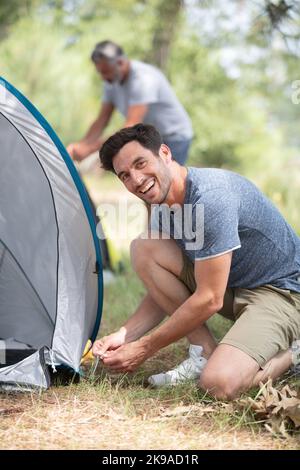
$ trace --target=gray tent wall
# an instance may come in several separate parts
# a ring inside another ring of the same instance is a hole
[[[48,383],[44,360],[46,350],[46,362],[66,365],[78,371],[84,347],[89,338],[94,339],[99,328],[103,297],[101,256],[92,213],[85,190],[72,162],[60,141],[49,125],[29,101],[7,82],[0,78],[0,339],[5,341],[9,337],[38,351],[20,362],[0,369],[0,384],[27,384],[46,388]]]

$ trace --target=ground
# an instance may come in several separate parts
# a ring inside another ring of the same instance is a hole
[[[85,376],[78,385],[54,387],[43,393],[6,395],[0,394],[0,449],[7,449],[208,449],[300,449],[300,434],[297,430],[287,433],[268,431],[265,425],[267,421],[264,415],[256,416],[247,402],[240,400],[230,403],[218,402],[198,390],[194,383],[154,390],[147,386],[147,377],[153,373],[168,369],[183,359],[187,350],[187,343],[183,340],[177,344],[169,346],[145,363],[136,374],[124,376],[111,376],[99,366],[95,372],[92,364],[85,366]],[[125,255],[125,272],[117,276],[115,282],[105,287],[103,318],[99,335],[101,336],[117,328],[135,308],[143,294],[143,288],[130,267],[129,262]],[[101,195],[101,187],[106,196],[106,202],[110,199],[115,202],[126,195],[109,179],[103,181],[99,190],[92,179],[94,197]],[[221,337],[230,324],[218,315],[210,321],[210,326],[217,338]],[[293,388],[299,388],[300,381],[288,379],[288,382]],[[125,253],[129,243],[125,240],[122,246]],[[258,390],[253,390],[247,396],[255,397]]]

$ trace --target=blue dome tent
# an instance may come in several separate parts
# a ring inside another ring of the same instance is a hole
[[[61,142],[44,118],[26,98],[5,80],[0,78],[0,376],[0,389],[49,388],[49,370],[62,366],[78,372],[83,351],[88,339],[95,340],[99,328],[102,310],[103,294],[102,266],[99,242],[96,233],[95,220],[87,193],[70,158]]]

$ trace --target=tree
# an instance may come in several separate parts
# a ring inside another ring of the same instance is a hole
[[[170,49],[174,40],[177,27],[179,23],[180,14],[183,8],[183,0],[159,0],[159,1],[156,7],[156,16],[157,20],[154,25],[153,31],[152,48],[147,59],[163,70],[166,69],[168,57],[170,53]]]
[[[4,0],[0,0],[0,40],[7,36],[12,25],[21,18],[30,15],[30,12],[40,4],[40,0],[9,0],[11,1]]]

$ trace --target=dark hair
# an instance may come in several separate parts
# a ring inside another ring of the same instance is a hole
[[[136,125],[122,129],[106,140],[99,152],[102,167],[106,170],[115,172],[113,165],[113,159],[123,146],[132,141],[136,141],[140,143],[141,146],[152,151],[157,157],[162,142],[162,138],[160,134],[153,125],[137,124]]]
[[[108,60],[109,61],[113,61],[119,58],[124,56],[124,50],[120,46],[113,42],[108,40],[97,43],[91,55],[91,60],[95,63],[102,59]]]

